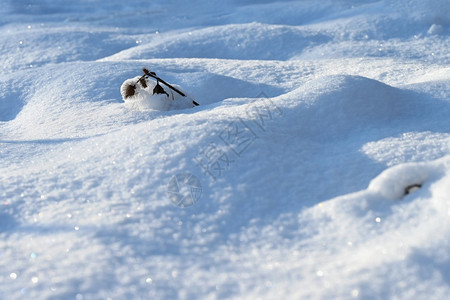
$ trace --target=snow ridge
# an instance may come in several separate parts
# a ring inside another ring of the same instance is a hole
[[[151,2],[139,0],[121,1],[15,1],[6,1],[0,8],[0,184],[0,299],[431,299],[445,299],[450,293],[450,126],[449,25],[448,0],[368,1],[356,0],[328,1],[181,1]],[[149,101],[156,83],[149,80],[141,95],[124,102],[120,89],[126,79],[136,82],[145,66],[201,104],[167,102],[163,93],[159,103]]]

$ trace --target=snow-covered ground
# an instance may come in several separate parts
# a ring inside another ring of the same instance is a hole
[[[231,1],[59,0],[4,0],[0,10],[0,299],[446,299],[450,292],[450,5],[448,0]],[[140,75],[143,66],[192,94],[201,106],[177,111],[136,110],[124,104],[119,89],[125,80]]]

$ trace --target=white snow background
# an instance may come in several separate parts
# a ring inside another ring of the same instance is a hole
[[[0,11],[0,299],[447,299],[450,292],[450,28],[449,0],[230,1],[3,0]],[[190,109],[168,111],[132,110],[123,105],[119,88],[125,80],[141,74],[143,66],[192,94],[200,106]],[[174,189],[188,197],[190,190],[181,182],[173,183],[185,174],[198,179],[203,190],[192,195],[198,201],[189,207],[178,207],[172,202]],[[405,196],[406,187],[422,185]]]

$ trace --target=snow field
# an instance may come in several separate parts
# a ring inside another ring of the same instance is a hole
[[[330,1],[234,2],[169,1],[163,5],[137,1],[101,3],[81,0],[68,4],[63,1],[8,1],[1,10],[0,59],[3,68],[0,87],[0,298],[11,299],[380,299],[445,299],[449,293],[450,147],[447,1]],[[193,95],[200,106],[184,110],[161,111],[144,108],[130,109],[121,101],[120,86],[127,79],[139,75],[144,66],[171,83],[178,84]],[[198,202],[186,208],[175,207],[168,194],[168,185],[173,176],[187,172],[199,178],[203,191]],[[203,169],[211,155],[221,155],[214,168]],[[405,195],[405,189],[414,185],[422,186]],[[237,142],[235,132],[242,134]]]

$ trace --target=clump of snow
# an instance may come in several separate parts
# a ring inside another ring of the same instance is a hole
[[[431,35],[437,35],[443,33],[444,29],[442,25],[432,24],[428,30],[427,33]]]
[[[137,76],[133,78],[125,80],[120,87],[121,94],[126,106],[131,109],[142,110],[148,110],[150,109],[162,111],[185,109],[194,107],[194,99],[187,92],[177,85],[172,85],[181,92],[186,96],[183,96],[163,84],[159,85],[163,89],[164,93],[154,93],[153,91],[157,84],[158,83],[152,80],[144,79],[146,83],[144,88],[139,82],[140,76]],[[130,96],[127,96],[127,89],[132,85],[134,94]]]
[[[409,193],[409,188],[416,186],[418,187],[424,185],[430,177],[437,177],[446,171],[445,167],[450,161],[450,157],[446,157],[433,163],[410,163],[398,165],[388,169],[370,182],[368,189],[374,193],[380,194],[383,198],[390,199],[400,199],[404,196]]]

